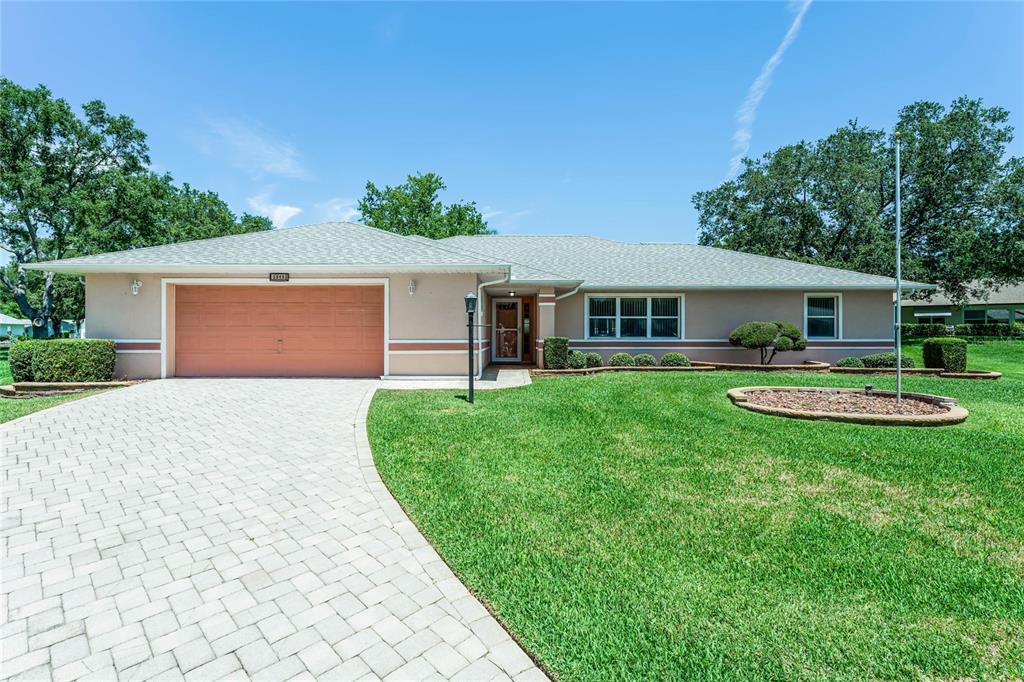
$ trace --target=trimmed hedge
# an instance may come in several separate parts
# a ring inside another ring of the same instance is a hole
[[[599,353],[595,352],[589,352],[585,354],[586,368],[603,367],[603,358]]]
[[[956,325],[954,329],[956,336],[975,337],[1024,337],[1024,324],[1016,322],[1012,324],[1004,323],[974,323],[960,324]]]
[[[608,366],[617,367],[631,367],[636,365],[634,358],[627,353],[623,352],[612,354],[609,359]]]
[[[8,358],[14,383],[33,381],[32,366],[32,358],[34,346],[42,342],[37,340],[19,340],[10,346]]]
[[[641,353],[633,357],[635,366],[643,366],[648,367],[657,365],[657,360],[652,354]]]
[[[922,348],[925,368],[939,368],[949,372],[965,372],[967,365],[967,341],[963,339],[948,338],[929,338],[924,340]]]
[[[903,338],[949,336],[949,327],[944,324],[922,323],[907,323],[901,325],[901,335]]]
[[[663,355],[660,362],[661,366],[672,367],[677,367],[690,366],[690,361],[688,357],[681,353],[677,352],[668,352]]]
[[[544,367],[550,369],[565,369],[568,365],[568,339],[564,337],[546,337],[544,340]]]
[[[893,352],[884,352],[876,354],[864,356],[860,358],[864,367],[871,368],[896,368],[896,354]],[[915,368],[914,360],[904,355],[902,358],[902,368]]]
[[[578,350],[572,350],[568,352],[567,361],[567,365],[569,369],[582,369],[586,368],[586,357],[584,353]]]
[[[866,366],[860,357],[851,356],[842,358],[836,363],[836,367],[855,368],[863,368]]]
[[[113,380],[116,356],[115,344],[112,340],[90,339],[51,339],[20,341],[11,347],[10,360],[14,382],[101,382]]]

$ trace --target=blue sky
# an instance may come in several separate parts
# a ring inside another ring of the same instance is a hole
[[[586,233],[637,241],[694,241],[697,227],[691,195],[720,183],[729,173],[740,109],[758,76],[791,28],[800,6],[783,3],[540,4],[144,3],[84,4],[5,2],[0,5],[0,72],[23,86],[43,83],[75,105],[96,97],[133,118],[148,133],[154,167],[200,188],[216,190],[237,211],[263,212],[289,225],[350,216],[368,178],[379,185],[399,183],[411,171],[436,171],[450,187],[446,200],[475,200],[500,233]],[[873,126],[890,127],[900,106],[921,98],[947,103],[963,93],[1009,109],[1019,135],[1010,152],[1024,155],[1024,3],[840,3],[817,1],[808,8],[757,102],[749,129],[749,154],[758,155],[783,144],[822,136],[853,117]]]

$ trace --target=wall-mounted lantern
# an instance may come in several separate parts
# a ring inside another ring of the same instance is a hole
[[[408,286],[408,292],[411,297],[415,294],[417,288],[417,284],[415,280],[410,280]]]
[[[131,294],[134,296],[137,296],[143,285],[142,281],[138,279],[133,279],[130,285]]]

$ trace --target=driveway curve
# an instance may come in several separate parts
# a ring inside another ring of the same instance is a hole
[[[2,427],[3,483],[2,675],[4,679],[241,679],[283,680],[298,676],[326,679],[547,679],[443,562],[381,484],[365,441],[365,413],[378,381],[314,379],[195,379],[155,381],[86,398],[22,418]]]

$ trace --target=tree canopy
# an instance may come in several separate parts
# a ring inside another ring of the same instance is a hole
[[[890,276],[895,275],[895,157],[893,133],[851,121],[824,139],[784,146],[757,159],[745,159],[741,175],[711,190],[696,193],[692,199],[697,211],[701,244]],[[899,110],[896,128],[901,133],[903,272],[906,279],[938,284],[956,301],[980,295],[995,286],[1024,280],[1024,158],[1005,156],[1013,135],[1006,109],[984,106],[981,100],[959,98],[948,108],[933,102],[917,102]],[[979,280],[981,289],[971,289],[970,282]]]
[[[434,173],[408,175],[406,182],[393,187],[389,186],[379,189],[373,182],[367,181],[365,195],[358,203],[361,220],[371,226],[405,235],[417,235],[437,239],[451,236],[489,234],[487,224],[474,202],[458,202],[445,206],[438,197],[438,193],[448,188],[442,178]]]
[[[0,270],[0,294],[7,310],[12,300],[24,317],[48,320],[58,334],[60,318],[83,319],[83,298],[81,278],[30,272],[20,266],[27,263],[272,228],[268,219],[246,214],[238,219],[215,193],[196,190],[188,185],[175,186],[170,175],[151,172],[146,136],[128,116],[110,114],[100,100],[85,103],[80,118],[65,100],[54,97],[44,85],[28,90],[7,79],[0,79],[0,248],[12,255],[11,265]],[[36,329],[36,335],[45,335],[46,329]]]

